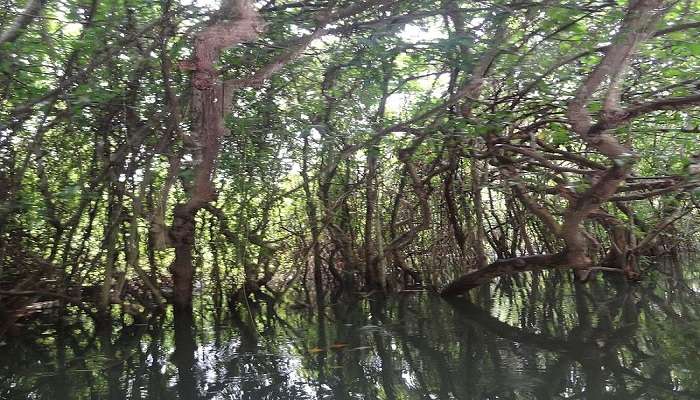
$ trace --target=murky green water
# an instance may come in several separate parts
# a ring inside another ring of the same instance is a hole
[[[652,286],[649,279],[636,286],[602,280],[592,285],[573,285],[564,274],[503,283],[489,290],[482,290],[478,299],[470,304],[464,300],[451,304],[426,294],[407,293],[384,302],[376,299],[338,302],[327,307],[321,319],[315,312],[287,307],[254,309],[233,314],[197,309],[194,318],[163,316],[144,325],[126,325],[116,320],[112,327],[96,329],[93,321],[86,317],[65,319],[61,325],[53,323],[29,327],[23,336],[3,339],[0,345],[0,400],[46,399],[512,399],[700,399],[700,280],[696,272],[667,267]]]

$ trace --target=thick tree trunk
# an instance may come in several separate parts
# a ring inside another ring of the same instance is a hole
[[[173,295],[172,302],[178,310],[191,310],[193,286],[193,279],[195,271],[192,254],[194,245],[195,235],[195,220],[196,210],[191,210],[183,204],[180,204],[175,207],[173,225],[170,231],[170,238],[175,250],[175,258],[170,266],[170,270],[173,280]]]
[[[175,208],[173,219],[173,225],[170,231],[170,238],[175,249],[175,259],[170,266],[170,272],[173,278],[173,303],[178,310],[192,310],[192,293],[194,273],[194,264],[192,261],[192,251],[194,247],[195,221],[196,210],[190,210],[185,204],[178,204]]]
[[[198,211],[216,199],[216,192],[213,182],[216,161],[221,145],[221,140],[227,131],[224,117],[231,105],[232,97],[232,89],[226,89],[219,79],[214,64],[223,50],[244,42],[255,39],[263,26],[263,22],[250,1],[246,0],[224,2],[224,10],[232,14],[233,20],[222,20],[198,33],[195,39],[194,60],[182,65],[193,70],[192,85],[193,94],[192,99],[193,129],[190,135],[185,138],[185,143],[192,155],[194,175],[188,189],[189,198],[187,202],[176,205],[174,210],[173,225],[169,230],[171,244],[175,249],[175,258],[170,267],[174,286],[173,302],[177,309],[191,309],[193,282],[195,271],[192,254],[195,234],[195,217]]]

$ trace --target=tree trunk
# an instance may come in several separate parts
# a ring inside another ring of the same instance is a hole
[[[240,0],[224,5],[231,5],[222,8],[231,13],[232,20],[222,19],[216,24],[204,29],[196,35],[193,62],[183,64],[194,71],[192,79],[192,98],[193,130],[184,140],[192,155],[193,163],[192,167],[193,177],[187,188],[189,198],[187,202],[176,205],[174,210],[173,225],[169,230],[169,235],[175,250],[175,258],[170,267],[174,286],[173,304],[179,309],[191,309],[193,282],[195,268],[192,255],[195,233],[195,217],[198,211],[217,198],[213,180],[215,166],[222,138],[228,131],[225,125],[225,116],[231,105],[233,88],[228,88],[219,79],[214,64],[223,50],[256,38],[263,25],[261,18],[250,1]]]
[[[315,285],[317,305],[321,307],[324,301],[324,295],[321,252],[320,237],[320,230],[318,226],[317,211],[316,204],[311,192],[310,181],[308,170],[308,161],[309,139],[307,134],[304,138],[302,169],[303,187],[306,198],[306,212],[310,227],[312,236],[311,240],[313,263],[314,284]]]
[[[377,156],[378,150],[375,146],[371,146],[367,151],[367,160],[366,191],[365,196],[366,208],[364,234],[365,261],[366,269],[366,274],[365,278],[368,289],[378,289],[379,282],[376,269],[377,255],[376,244],[374,243],[373,234],[375,230],[375,209],[377,202],[377,189],[376,184],[377,162]]]
[[[109,221],[105,238],[105,247],[106,251],[105,266],[105,271],[99,297],[98,306],[99,311],[102,316],[108,315],[110,308],[110,296],[115,270],[116,246],[122,210],[122,204],[119,198],[115,199],[112,193],[114,189],[110,189],[109,208]]]
[[[194,269],[192,252],[193,252],[195,229],[195,222],[194,220],[197,210],[191,210],[183,204],[179,204],[175,207],[173,225],[170,230],[170,238],[175,250],[175,258],[169,268],[173,279],[173,303],[178,310],[191,310],[192,306],[192,300]]]

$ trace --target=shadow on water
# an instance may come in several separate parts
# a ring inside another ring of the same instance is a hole
[[[622,282],[600,280],[584,286],[571,283],[567,274],[534,275],[505,280],[467,299],[448,302],[427,294],[407,294],[387,299],[369,298],[344,299],[322,307],[322,312],[264,305],[221,314],[203,305],[193,314],[165,314],[143,324],[126,322],[116,315],[112,323],[97,323],[88,317],[77,315],[36,322],[26,328],[27,334],[0,341],[0,398],[9,400],[42,399],[179,399],[533,399],[700,399],[700,282],[698,270],[669,265],[639,286],[628,286]]]

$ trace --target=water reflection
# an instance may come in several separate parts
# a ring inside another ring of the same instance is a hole
[[[3,339],[0,349],[0,399],[45,399],[409,399],[655,399],[700,398],[700,314],[698,276],[669,266],[657,273],[657,282],[628,287],[623,282],[601,281],[584,286],[572,284],[566,274],[535,275],[505,281],[466,300],[449,303],[427,294],[407,294],[386,300],[359,298],[333,301],[321,312],[263,305],[222,314],[202,308],[192,314],[164,315],[140,325],[116,318],[111,324],[97,324],[87,317],[65,317],[43,325],[30,326],[24,336]]]

